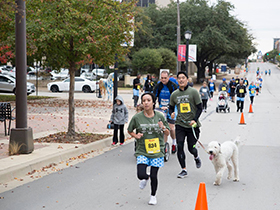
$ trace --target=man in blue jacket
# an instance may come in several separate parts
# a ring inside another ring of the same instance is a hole
[[[170,103],[170,97],[172,92],[177,89],[177,85],[171,81],[169,79],[169,75],[168,71],[162,71],[160,77],[160,81],[155,87],[153,92],[155,95],[156,99],[158,99],[159,106],[166,114],[167,112],[167,122],[169,123],[170,131],[170,135],[172,139],[172,154],[175,154],[177,150],[176,145],[175,126],[175,119],[172,119],[168,111],[169,101]],[[164,136],[165,140],[166,143],[168,136]]]

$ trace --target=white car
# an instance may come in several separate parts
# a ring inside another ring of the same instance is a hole
[[[10,75],[0,75],[0,92],[11,92],[15,94],[16,94],[16,81],[15,77],[14,77]],[[36,89],[34,84],[27,82],[27,95],[29,95],[34,92],[35,92]]]
[[[0,73],[3,74],[7,74],[13,70],[13,67],[12,66],[4,65],[2,66],[0,66]]]
[[[75,86],[74,90],[77,91],[82,91],[86,93],[96,92],[96,82],[83,78],[79,77],[75,77]],[[70,78],[60,82],[52,82],[47,84],[48,90],[54,92],[69,91],[70,87]]]
[[[57,72],[56,70],[51,71],[50,73],[52,77],[50,78],[53,80],[61,79],[65,79],[69,77],[69,70],[67,69],[63,69],[63,68],[59,71],[61,72]]]

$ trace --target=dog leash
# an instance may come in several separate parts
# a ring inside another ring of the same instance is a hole
[[[205,148],[201,142],[202,141],[198,140],[197,136],[196,136],[194,128],[198,125],[196,123],[191,126],[193,134],[195,138],[203,149],[204,149],[204,151],[208,154],[207,150]],[[187,123],[186,121],[182,119],[181,121],[184,123]],[[190,121],[188,121],[188,125],[189,123],[190,125]]]
[[[196,123],[192,125],[192,131],[194,136],[197,141],[207,154],[208,154],[205,148],[201,142],[202,141],[198,140],[197,136],[196,136],[194,128],[198,125]]]

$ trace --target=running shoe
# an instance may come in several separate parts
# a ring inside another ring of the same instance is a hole
[[[116,144],[114,141],[111,145],[115,146]]]
[[[120,145],[123,145],[125,143],[120,143]]]
[[[140,189],[144,189],[146,185],[148,180],[144,179],[140,181],[139,186]]]
[[[156,205],[157,203],[157,201],[156,196],[151,196],[150,200],[148,204],[151,205]]]
[[[199,157],[195,158],[195,160],[197,169],[198,168],[202,167],[201,166],[201,161]]]
[[[175,154],[176,153],[177,149],[176,145],[172,145],[172,154]]]
[[[186,175],[188,175],[186,170],[182,170],[177,176],[177,178],[184,178],[188,176]]]

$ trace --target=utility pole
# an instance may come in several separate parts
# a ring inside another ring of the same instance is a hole
[[[115,98],[117,97],[118,93],[118,57],[116,52],[115,56],[115,60],[114,71],[114,76],[113,89],[114,87],[113,91],[114,89],[113,96],[113,106],[115,102]]]
[[[26,44],[26,17],[25,0],[16,0],[15,27],[16,64],[16,128],[12,128],[11,130],[10,143],[9,141],[10,146],[15,145],[19,146],[19,154],[26,154],[31,153],[34,149],[33,137],[33,133],[32,128],[28,128],[27,123],[27,82],[26,73],[27,67]]]
[[[177,0],[177,74],[180,70],[181,72],[181,63],[182,62],[178,61],[179,51],[179,46],[181,41],[180,37],[181,39],[180,30],[180,11],[179,4],[179,0]]]

